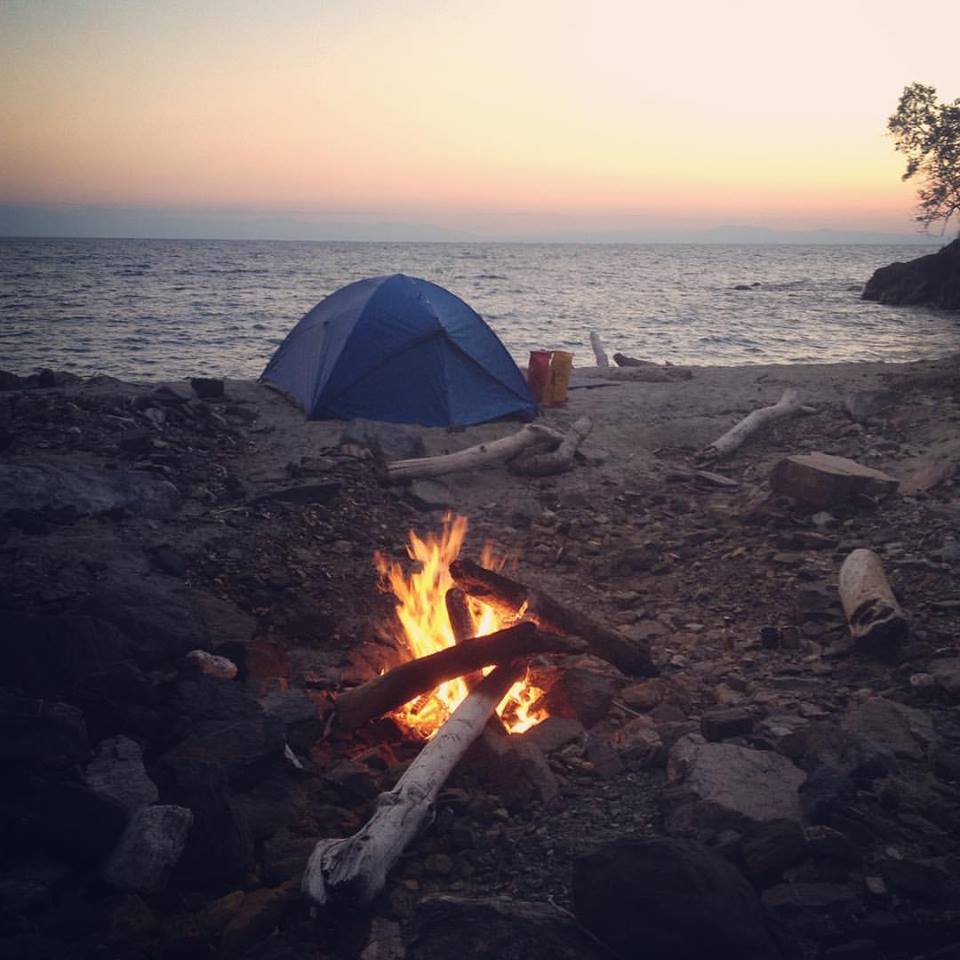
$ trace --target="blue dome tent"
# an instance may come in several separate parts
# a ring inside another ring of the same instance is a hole
[[[366,419],[429,426],[472,425],[513,413],[534,414],[536,407],[522,374],[499,339],[474,310],[454,294],[425,280],[399,274],[356,281],[332,293],[304,316],[283,341],[260,377],[295,399],[310,418]]]

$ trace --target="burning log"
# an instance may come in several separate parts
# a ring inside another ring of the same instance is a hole
[[[570,653],[583,652],[583,647],[564,638],[539,631],[532,623],[521,623],[509,628],[450,647],[433,654],[408,661],[366,683],[340,694],[336,702],[336,722],[342,728],[351,729],[401,706],[421,694],[431,691],[443,682],[472,673],[486,666],[503,664],[517,659],[543,653]]]
[[[388,478],[394,482],[467,470],[513,457],[521,451],[535,444],[555,447],[563,443],[563,435],[543,425],[527,424],[518,432],[496,440],[480,444],[448,455],[390,462],[387,466]]]
[[[847,557],[841,567],[839,578],[839,591],[843,607],[855,645],[862,652],[882,657],[893,653],[908,634],[909,628],[907,619],[896,599],[887,579],[880,559],[876,553],[867,549],[855,549]]]
[[[469,609],[469,604],[466,593],[461,588],[453,587],[447,590],[444,600],[455,642],[458,645],[469,642],[474,638],[475,632],[474,622]],[[463,678],[468,690],[474,690],[482,679],[482,672],[477,671]]]
[[[510,463],[509,469],[511,473],[528,476],[546,476],[568,471],[573,465],[574,456],[580,444],[592,429],[592,420],[588,417],[582,417],[575,422],[557,449],[551,452],[536,452],[533,448],[523,452]]]
[[[725,458],[734,452],[751,436],[775,420],[798,414],[804,410],[797,390],[789,387],[783,393],[780,399],[776,404],[755,410],[746,416],[720,437],[707,446],[699,455],[700,460],[713,460]]]
[[[458,559],[451,564],[450,571],[456,583],[470,595],[508,616],[525,616],[546,631],[566,636],[576,636],[585,641],[591,652],[613,664],[625,673],[643,676],[656,676],[659,671],[653,663],[647,646],[641,642],[631,640],[544,594],[494,571],[490,571],[467,559]]]
[[[351,905],[369,904],[383,888],[388,873],[431,814],[436,797],[453,769],[482,730],[491,714],[521,673],[519,665],[507,665],[494,670],[458,707],[436,735],[423,749],[393,789],[378,796],[375,814],[360,831],[345,839],[325,839],[318,842],[309,859],[302,883],[302,891],[316,903],[322,905],[338,897]],[[468,649],[472,644],[452,649]]]

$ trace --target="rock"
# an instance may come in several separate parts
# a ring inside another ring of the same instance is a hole
[[[133,815],[117,845],[109,857],[104,870],[106,880],[119,889],[143,894],[156,893],[165,887],[170,872],[180,859],[194,818],[191,810],[178,806],[143,806]]]
[[[836,916],[847,916],[855,912],[858,906],[858,900],[855,892],[849,887],[840,884],[795,882],[778,885],[763,891],[762,898],[763,906],[776,916],[786,918],[804,911],[809,911]]]
[[[192,378],[190,381],[190,386],[198,398],[203,399],[218,399],[223,397],[225,392],[224,387],[224,380],[216,378]]]
[[[262,861],[265,880],[272,884],[281,884],[293,879],[299,880],[305,868],[308,860],[319,838],[292,836],[285,830],[268,839],[264,844]]]
[[[321,483],[300,485],[276,490],[265,493],[255,499],[252,503],[257,504],[271,502],[281,502],[304,505],[313,504],[330,505],[341,490],[341,484],[337,481],[328,481]]]
[[[58,782],[45,785],[35,799],[30,812],[43,844],[50,853],[61,859],[80,864],[88,864],[98,860],[111,850],[127,824],[128,814],[123,805],[113,798],[94,791],[83,785],[69,782]]]
[[[577,719],[554,716],[549,716],[543,721],[519,735],[521,741],[531,743],[545,754],[551,753],[572,742],[582,741],[585,736],[586,731],[582,723]]]
[[[852,419],[859,423],[863,423],[877,416],[892,406],[896,400],[896,394],[889,390],[870,390],[868,391],[860,391],[845,398],[844,403],[845,408]]]
[[[775,493],[792,498],[813,507],[827,508],[854,501],[861,496],[882,498],[895,492],[900,484],[897,479],[872,468],[863,466],[849,459],[816,452],[784,458],[775,465],[770,476],[771,486]]]
[[[803,857],[806,846],[806,840],[803,828],[796,821],[784,820],[774,820],[764,824],[754,833],[743,841],[741,853],[747,877],[760,887],[767,886],[781,878],[784,871]]]
[[[607,716],[615,695],[615,684],[609,676],[590,670],[579,668],[571,668],[563,672],[542,700],[542,706],[546,708],[550,715],[579,720],[588,729]]]
[[[662,704],[674,706],[683,712],[690,708],[690,696],[686,689],[677,681],[667,677],[653,677],[628,686],[620,691],[619,698],[630,708],[644,712],[652,711]]]
[[[447,483],[436,479],[418,479],[399,489],[400,493],[416,505],[419,509],[429,510],[449,509],[455,506],[456,495]]]
[[[180,506],[180,493],[175,486],[151,473],[119,470],[105,471],[78,464],[26,463],[0,464],[0,509],[54,514],[78,517],[103,514],[122,509],[143,516],[161,518],[171,516]]]
[[[922,711],[881,697],[877,697],[867,701],[847,714],[842,721],[843,729],[890,750],[897,756],[913,760],[922,760],[937,740],[935,729],[929,716]]]
[[[951,872],[946,858],[932,858],[924,860],[886,859],[880,865],[882,878],[888,886],[901,894],[923,902],[948,904],[955,903],[958,892],[956,861]]]
[[[470,749],[468,756],[472,762],[478,764],[490,789],[497,794],[508,808],[516,810],[526,808],[531,802],[548,803],[557,796],[559,789],[556,778],[541,751],[531,742],[501,735],[486,728]]]
[[[758,737],[777,752],[793,760],[798,760],[806,753],[807,743],[805,729],[809,723],[806,719],[789,714],[775,714],[760,720],[756,727],[754,743]]]
[[[746,736],[753,732],[754,720],[751,710],[740,707],[729,707],[706,711],[701,718],[701,732],[706,740],[713,742],[720,741],[734,737]]]
[[[139,744],[125,736],[121,735],[102,742],[98,745],[95,757],[88,765],[85,772],[86,783],[93,790],[111,797],[119,802],[132,814],[142,807],[155,803],[159,794],[156,786],[146,773]]]
[[[700,844],[676,839],[638,840],[624,839],[605,846],[574,864],[573,893],[576,915],[581,924],[620,957],[644,956],[645,960],[701,960],[705,955],[743,960],[775,960],[783,955],[768,932],[759,900],[750,885],[733,866]]]
[[[661,765],[666,756],[662,739],[655,723],[650,717],[635,717],[616,731],[613,737],[613,744],[625,766],[629,769],[639,769]]]
[[[103,671],[133,654],[134,648],[125,635],[114,625],[94,617],[80,615],[30,616],[12,614],[4,618],[4,667],[7,680],[29,692],[49,697],[73,694],[90,675]]]
[[[233,661],[225,657],[213,655],[202,650],[191,650],[184,658],[187,666],[193,671],[212,677],[228,681],[235,679],[238,673],[238,667]]]
[[[960,658],[945,658],[932,661],[929,665],[928,670],[938,688],[942,690],[952,703],[960,703]]]
[[[340,437],[340,444],[354,445],[368,449],[377,458],[390,461],[399,460],[418,459],[428,456],[421,432],[415,428],[402,425],[358,419],[350,422],[346,427]]]
[[[607,954],[582,932],[568,913],[548,903],[501,898],[471,899],[446,895],[429,895],[419,902],[413,922],[413,934],[407,956],[409,960],[499,960],[522,957],[526,960],[605,960]]]
[[[83,713],[74,706],[45,700],[34,699],[9,690],[0,689],[0,760],[8,761],[12,760],[44,763],[60,760],[69,763],[79,763],[90,753]]]
[[[897,262],[876,270],[864,287],[862,298],[892,305],[924,305],[949,310],[960,310],[960,240],[955,240],[937,252],[906,262]]]
[[[290,896],[283,888],[256,890],[246,895],[239,907],[229,921],[222,935],[220,946],[220,956],[227,960],[240,954],[270,935],[280,921]]]
[[[698,735],[687,735],[675,744],[668,758],[668,781],[671,786],[666,793],[666,826],[671,833],[688,833],[700,830],[746,829],[772,820],[802,820],[798,789],[806,778],[805,774],[786,758],[769,751],[759,751],[722,743],[707,743]]]
[[[243,883],[253,865],[254,841],[248,822],[242,808],[230,795],[225,782],[223,769],[217,765],[206,763],[202,760],[185,761],[162,770],[163,777],[158,776],[163,801],[187,808],[194,814],[194,827],[189,833],[177,872],[188,878],[191,885]]]

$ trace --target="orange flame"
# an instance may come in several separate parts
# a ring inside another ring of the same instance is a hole
[[[429,533],[422,540],[413,530],[409,531],[408,555],[419,567],[407,575],[401,565],[376,552],[373,559],[384,588],[393,592],[398,601],[397,615],[403,630],[402,640],[413,658],[422,657],[456,644],[446,607],[446,592],[455,585],[449,570],[451,564],[458,556],[468,529],[467,517],[446,514],[440,536]],[[469,692],[464,679],[458,678],[442,684],[429,694],[425,694],[395,711],[394,717],[405,727],[429,740]],[[546,718],[545,711],[531,709],[543,693],[524,678],[514,685],[496,709],[509,733],[520,733]],[[469,605],[475,636],[484,636],[510,625],[491,608],[470,598]],[[506,558],[496,557],[490,544],[485,544],[481,557],[481,565],[493,569],[502,569]]]

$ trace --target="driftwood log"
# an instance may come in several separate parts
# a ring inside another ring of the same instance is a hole
[[[647,645],[640,641],[629,639],[579,612],[562,604],[545,594],[496,572],[485,569],[475,562],[461,558],[451,564],[450,571],[456,583],[470,595],[489,605],[506,616],[524,616],[549,633],[578,637],[586,643],[591,653],[615,665],[624,673],[643,676],[655,676],[659,672],[652,660]]]
[[[433,690],[443,682],[473,673],[483,668],[542,653],[574,653],[584,651],[584,646],[539,630],[531,623],[525,622],[468,642],[449,647],[430,655],[410,660],[359,686],[342,692],[336,700],[335,713],[337,726],[346,729],[351,729],[407,703],[419,695]]]
[[[707,446],[698,457],[702,460],[713,460],[725,458],[734,452],[750,437],[776,420],[795,415],[803,411],[798,391],[793,388],[787,388],[776,404],[755,410],[749,414],[720,437]]]
[[[464,470],[470,470],[492,463],[509,459],[532,445],[555,447],[564,441],[563,435],[543,425],[537,424],[527,424],[520,431],[502,438],[470,447],[447,455],[389,462],[386,467],[388,478],[395,482],[422,477],[431,477]]]
[[[908,620],[897,601],[887,579],[879,556],[869,549],[856,549],[849,554],[841,567],[839,578],[839,590],[842,604],[856,648],[865,654],[885,657],[896,651],[909,632]]]
[[[427,743],[393,789],[379,795],[375,813],[360,831],[345,839],[323,839],[318,842],[309,859],[302,881],[302,891],[315,903],[322,905],[334,899],[354,907],[369,904],[382,889],[390,870],[430,817],[436,797],[450,774],[470,745],[482,731],[490,715],[521,673],[521,666],[510,665],[497,668],[461,703],[432,740]]]
[[[445,596],[445,603],[455,643],[459,645],[473,640],[475,633],[473,618],[470,612],[467,594],[461,589],[457,587],[450,587]],[[468,690],[474,690],[482,678],[482,671],[476,671],[463,677]]]
[[[592,429],[592,421],[588,416],[579,419],[573,424],[556,450],[541,452],[531,449],[526,450],[512,460],[509,466],[510,473],[527,476],[546,476],[565,472],[572,468],[576,452],[582,442]]]
[[[597,366],[601,368],[610,368],[610,361],[603,347],[602,341],[596,332],[590,332],[590,342],[595,355]]]

